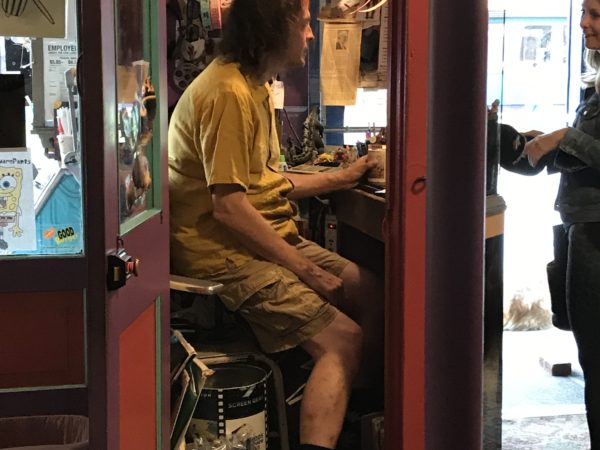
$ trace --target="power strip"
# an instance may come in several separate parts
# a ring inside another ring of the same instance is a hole
[[[336,216],[331,214],[327,214],[325,218],[325,248],[333,252],[337,252],[337,220]]]

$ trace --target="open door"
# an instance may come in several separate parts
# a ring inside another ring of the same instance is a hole
[[[166,180],[166,93],[164,1],[143,0],[69,0],[65,2],[46,2],[46,9],[30,3],[21,16],[1,17],[0,30],[11,20],[10,36],[25,36],[10,43],[22,46],[16,59],[11,56],[4,35],[0,42],[0,86],[10,85],[10,94],[24,110],[13,137],[8,148],[0,137],[0,164],[7,201],[0,202],[0,274],[0,417],[76,414],[89,417],[90,449],[168,448],[168,292],[168,204]],[[37,26],[28,19],[33,16],[45,26]],[[3,109],[10,101],[9,96],[2,95]]]
[[[86,31],[83,54],[83,98],[88,106],[84,129],[90,131],[84,141],[93,150],[88,153],[88,215],[91,253],[89,314],[90,332],[90,397],[91,441],[95,448],[123,449],[146,448],[151,449],[168,448],[168,315],[169,307],[168,198],[166,164],[166,138],[167,128],[165,50],[164,2],[147,0],[90,2],[83,5],[83,25]]]

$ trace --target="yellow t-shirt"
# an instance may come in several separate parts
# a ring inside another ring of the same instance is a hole
[[[169,176],[171,243],[171,271],[178,274],[202,278],[225,273],[255,258],[227,228],[212,217],[213,206],[209,187],[218,184],[236,184],[244,189],[249,201],[282,237],[292,244],[298,240],[298,231],[292,218],[296,209],[285,196],[294,186],[277,172],[280,150],[275,125],[273,106],[268,85],[257,85],[239,71],[237,64],[227,64],[215,59],[186,89],[173,112],[169,129]]]

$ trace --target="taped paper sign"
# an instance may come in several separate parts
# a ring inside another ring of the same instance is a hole
[[[76,67],[78,55],[77,41],[66,40],[44,39],[43,49],[44,67],[45,71],[44,82],[44,102],[45,120],[48,124],[52,124],[54,117],[54,109],[56,103],[61,104],[69,99],[65,76],[65,72],[69,69]]]

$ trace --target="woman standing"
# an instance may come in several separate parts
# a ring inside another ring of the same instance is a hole
[[[600,0],[583,0],[580,25],[585,36],[586,56],[590,71],[582,77],[587,87],[584,100],[577,110],[577,115],[573,126],[557,130],[550,133],[537,135],[526,144],[523,152],[531,166],[543,165],[547,161],[562,173],[555,207],[560,213],[568,241],[566,248],[565,292],[569,321],[578,347],[579,357],[585,380],[585,402],[592,449],[600,450],[600,93]]]

